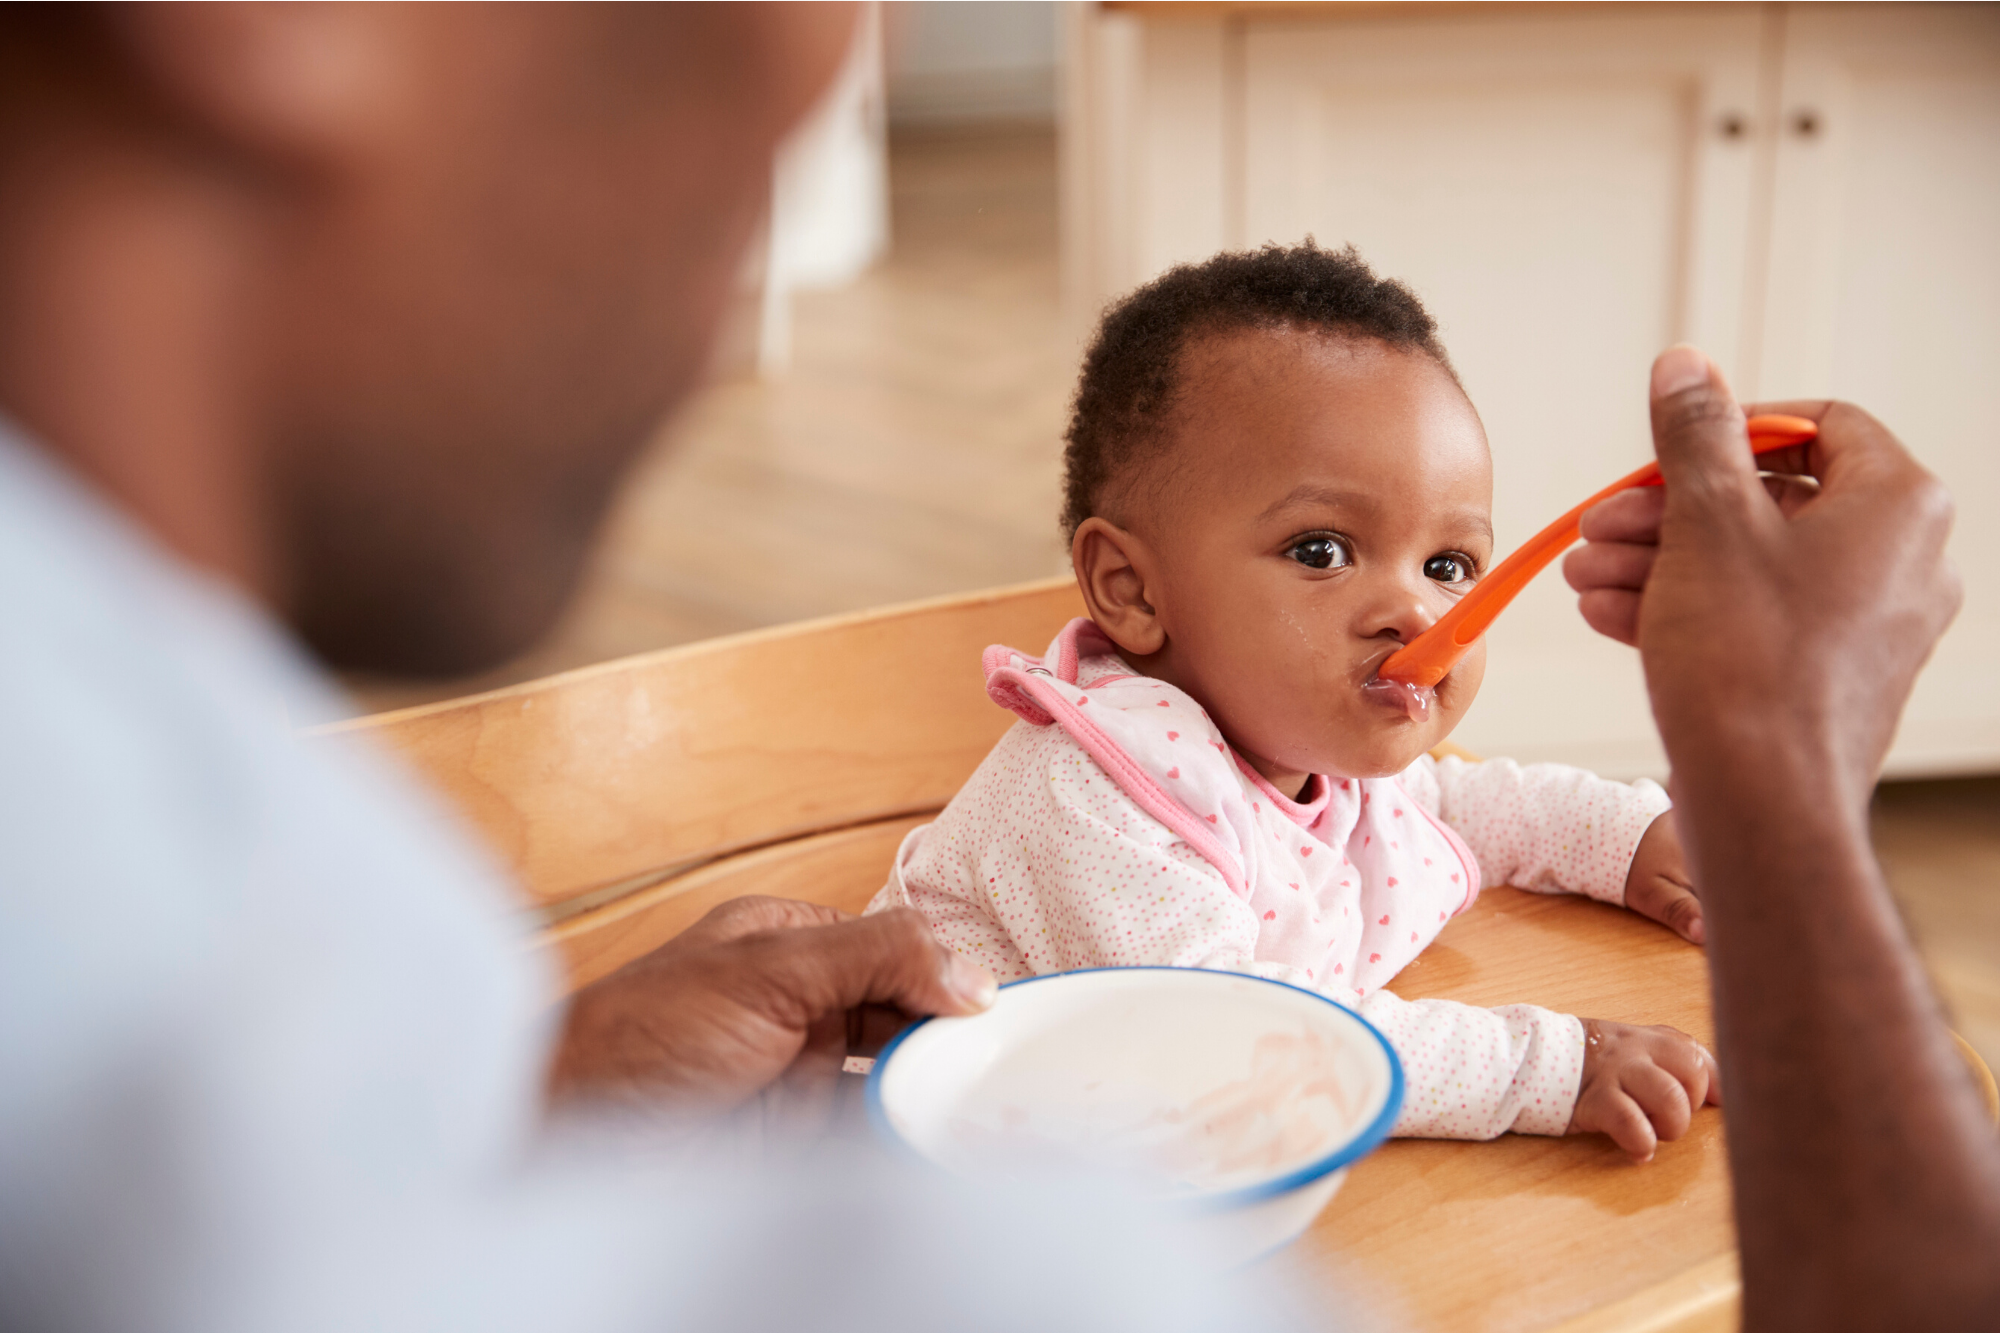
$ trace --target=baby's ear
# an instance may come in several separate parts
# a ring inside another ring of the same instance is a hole
[[[1095,515],[1078,526],[1072,542],[1072,559],[1076,577],[1092,621],[1129,657],[1146,657],[1160,650],[1165,645],[1165,634],[1146,588],[1154,562],[1142,539]]]

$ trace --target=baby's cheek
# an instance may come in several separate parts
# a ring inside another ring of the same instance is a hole
[[[1438,685],[1436,706],[1433,711],[1432,726],[1438,728],[1436,740],[1442,740],[1453,729],[1476,698],[1483,680],[1487,657],[1486,641],[1482,638],[1474,644],[1456,666]]]
[[[1280,705],[1271,714],[1278,733],[1272,749],[1265,752],[1297,771],[1364,777],[1385,775],[1392,771],[1383,766],[1393,761],[1385,743],[1389,741],[1379,715],[1358,707],[1340,692],[1331,690],[1313,697],[1296,697],[1288,708],[1274,695],[1269,702]]]

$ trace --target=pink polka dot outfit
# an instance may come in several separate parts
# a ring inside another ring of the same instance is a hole
[[[1356,1009],[1385,1033],[1404,1063],[1408,1087],[1397,1135],[1479,1139],[1509,1131],[1562,1134],[1577,1098],[1584,1049],[1579,1020],[1527,1004],[1484,1009],[1443,1000],[1404,1001],[1385,987],[1489,881],[1620,902],[1631,859],[1644,830],[1670,803],[1655,783],[1617,784],[1565,766],[1421,759],[1401,776],[1376,779],[1311,778],[1297,801],[1281,795],[1232,751],[1203,709],[1177,687],[1133,673],[1090,620],[1076,619],[1039,659],[997,645],[984,655],[989,694],[1021,717],[937,820],[910,833],[870,911],[904,904],[922,911],[942,940],[1007,980],[1079,967],[1161,964],[1241,971],[1311,988]]]

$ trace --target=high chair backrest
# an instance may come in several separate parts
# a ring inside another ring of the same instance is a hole
[[[327,731],[372,734],[413,763],[460,808],[518,875],[579,985],[645,953],[723,899],[745,892],[779,893],[858,911],[881,884],[900,837],[946,803],[1015,718],[985,696],[981,650],[997,641],[1038,653],[1083,606],[1072,578],[1062,578],[753,632],[614,661],[467,698],[359,719]]]
[[[882,884],[902,836],[944,806],[1014,719],[985,695],[979,656],[994,641],[1039,651],[1082,606],[1072,580],[1065,578],[735,636],[617,661],[478,696],[359,720],[327,730],[372,735],[405,755],[462,809],[511,864],[549,925],[544,937],[580,986],[652,950],[722,900],[744,893],[778,894],[858,911]],[[1396,1141],[1364,1163],[1298,1248],[1305,1261],[1357,1272],[1406,1309],[1410,1328],[1560,1327],[1566,1333],[1734,1327],[1738,1292],[1720,1117],[1708,1112],[1656,1164],[1635,1172],[1604,1145],[1510,1135],[1493,1144]],[[1403,999],[1444,998],[1485,1005],[1530,1001],[1572,1012],[1676,1025],[1706,1041],[1712,1037],[1703,954],[1652,923],[1592,901],[1491,887],[1394,983]],[[1437,1264],[1437,1235],[1482,1236],[1450,1265]]]

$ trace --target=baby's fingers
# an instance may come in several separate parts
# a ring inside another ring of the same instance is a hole
[[[1684,1088],[1688,1106],[1697,1108],[1705,1104],[1721,1104],[1719,1065],[1713,1053],[1692,1038],[1672,1028],[1661,1028],[1671,1038],[1655,1050],[1655,1063]]]
[[[1606,1134],[1637,1163],[1651,1162],[1655,1154],[1658,1138],[1651,1119],[1635,1099],[1622,1090],[1610,1090],[1604,1095],[1596,1109],[1596,1118],[1601,1122],[1593,1127]]]
[[[1656,876],[1640,893],[1636,902],[1628,891],[1628,906],[1673,930],[1683,938],[1697,945],[1705,944],[1705,928],[1700,900],[1687,886]]]
[[[1674,1074],[1656,1065],[1649,1065],[1634,1070],[1624,1081],[1624,1088],[1645,1113],[1651,1127],[1661,1141],[1674,1141],[1683,1136],[1691,1124],[1697,1093]]]

